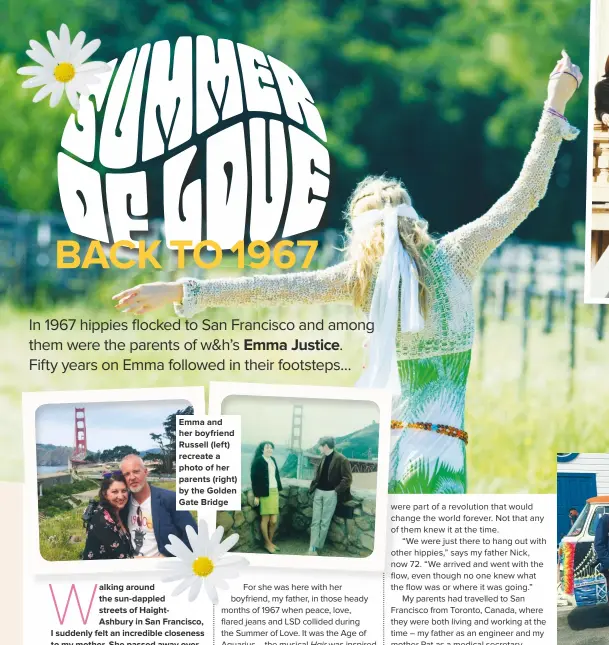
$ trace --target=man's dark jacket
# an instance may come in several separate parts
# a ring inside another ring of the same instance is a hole
[[[169,490],[151,486],[151,506],[153,529],[159,552],[166,557],[174,557],[166,550],[165,546],[170,543],[169,538],[170,534],[174,535],[191,547],[186,532],[186,526],[192,526],[197,532],[197,525],[190,511],[176,510],[176,492]],[[121,512],[121,518],[124,524],[128,527],[128,517],[131,498],[130,494],[129,502]]]
[[[328,479],[329,483],[337,493],[338,497],[338,501],[344,503],[352,498],[350,490],[352,482],[352,473],[350,463],[346,457],[335,450],[332,454],[332,458],[328,470]],[[324,456],[318,464],[312,481],[310,487],[310,493],[316,489],[319,482],[326,456]]]

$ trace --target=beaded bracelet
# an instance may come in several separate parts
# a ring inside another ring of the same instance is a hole
[[[468,436],[467,432],[451,426],[438,424],[434,424],[427,422],[412,422],[406,423],[399,420],[391,420],[391,429],[395,430],[407,428],[411,429],[428,431],[459,439],[467,445],[468,441]]]

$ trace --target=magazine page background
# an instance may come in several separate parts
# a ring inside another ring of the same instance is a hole
[[[130,25],[119,12],[101,12],[98,3],[84,1],[68,9],[45,0],[34,0],[25,12],[12,3],[0,25],[0,77],[9,89],[0,96],[1,163],[5,176],[0,188],[0,209],[7,226],[2,240],[11,242],[22,223],[51,214],[62,220],[56,182],[56,155],[69,108],[65,101],[53,111],[47,101],[34,105],[14,71],[28,62],[24,53],[30,37],[45,42],[45,33],[67,19],[74,34],[82,27],[89,37],[102,38],[101,59],[108,60],[146,42],[200,33],[247,43],[283,60],[307,81],[333,139],[329,147],[333,162],[331,197],[323,223],[327,230],[341,231],[343,205],[356,182],[368,173],[387,171],[404,179],[419,212],[430,220],[432,230],[443,234],[481,214],[514,182],[532,139],[542,107],[548,75],[563,45],[588,76],[588,4],[572,0],[555,7],[542,0],[529,3],[523,13],[494,9],[482,15],[465,0],[455,4],[449,17],[420,15],[414,9],[391,7],[384,16],[361,15],[354,21],[346,14],[324,15],[317,3],[298,2],[282,8],[266,2],[248,12],[248,21],[216,9],[169,19],[166,7],[146,31]],[[488,306],[480,310],[485,329],[474,347],[466,423],[472,437],[468,456],[469,492],[555,492],[555,455],[558,450],[603,450],[603,424],[609,405],[600,388],[609,356],[608,341],[596,339],[594,309],[580,306],[583,276],[576,270],[566,276],[566,290],[577,297],[571,311],[568,297],[558,303],[551,333],[545,334],[544,309],[550,290],[561,287],[561,252],[548,251],[550,270],[537,275],[541,296],[533,300],[530,320],[521,314],[534,246],[516,247],[515,290],[507,320],[500,320],[500,292],[511,272],[502,265],[490,277]],[[27,279],[0,267],[10,297],[1,304],[0,335],[7,346],[2,355],[0,453],[3,457],[0,491],[2,513],[14,528],[0,536],[7,580],[2,593],[6,633],[10,642],[19,642],[21,607],[21,561],[20,554],[23,467],[20,402],[22,391],[129,387],[127,376],[96,374],[52,375],[28,371],[28,319],[69,316],[114,319],[110,294],[145,279],[165,279],[168,275],[110,271],[92,290],[63,290],[59,276],[45,264],[37,265],[37,228],[29,238],[35,265]],[[582,258],[585,179],[585,136],[563,147],[545,200],[516,233],[519,238],[557,249],[568,247],[569,268]],[[137,386],[207,385],[213,374],[142,374]],[[324,385],[353,385],[357,371],[339,384],[332,375],[281,375],[282,382]],[[586,132],[587,99],[585,83],[569,106],[568,119]],[[409,28],[430,24],[426,49],[419,51],[409,35]],[[315,307],[293,309],[282,317],[319,319],[327,312]],[[348,337],[350,366],[361,366],[361,337]],[[280,377],[274,373],[248,373],[230,377],[272,383]],[[58,291],[31,288],[47,271],[59,285]],[[338,320],[348,317],[347,309],[339,308],[329,314]],[[254,312],[243,310],[238,314],[245,319]],[[175,320],[169,309],[160,317]],[[281,24],[280,35],[270,28]],[[481,41],[487,49],[476,53]],[[345,84],[352,73],[356,81]]]
[[[324,243],[315,266],[340,259],[332,250],[343,228],[342,211],[351,190],[366,174],[386,171],[404,179],[419,213],[429,220],[432,232],[445,233],[480,215],[513,184],[532,140],[542,108],[549,73],[564,46],[588,77],[589,6],[573,1],[554,8],[539,0],[520,10],[494,9],[482,19],[468,2],[456,3],[445,17],[428,8],[432,27],[423,50],[413,44],[408,33],[420,23],[417,11],[394,7],[381,17],[364,16],[353,24],[346,14],[326,15],[316,3],[276,7],[267,15],[264,2],[248,13],[252,26],[246,29],[234,15],[223,25],[215,12],[200,14],[201,23],[185,20],[167,29],[153,22],[145,33],[147,41],[205,32],[260,47],[294,68],[308,84],[331,135],[328,146],[332,161],[330,198],[318,233]],[[581,304],[586,140],[582,135],[577,141],[563,144],[545,199],[515,233],[526,245],[506,247],[490,261],[476,290],[478,332],[467,394],[466,427],[472,439],[468,448],[469,492],[554,492],[554,454],[572,440],[573,426],[578,425],[578,449],[595,450],[608,401],[597,392],[608,356],[607,342],[596,340],[595,310]],[[28,11],[29,20],[4,26],[7,48],[2,73],[12,90],[4,95],[1,112],[30,125],[14,134],[14,128],[1,125],[6,182],[0,196],[7,240],[22,230],[29,248],[28,273],[2,272],[11,296],[3,307],[1,335],[20,351],[6,352],[2,360],[6,386],[0,394],[7,420],[0,430],[0,451],[5,458],[2,476],[7,481],[22,481],[19,403],[20,391],[91,389],[128,386],[134,377],[126,373],[76,372],[63,375],[29,370],[28,320],[64,317],[125,320],[114,314],[110,295],[139,282],[173,277],[175,272],[118,271],[67,273],[54,269],[52,247],[39,248],[44,236],[37,225],[52,213],[55,221],[62,221],[56,181],[56,156],[63,127],[70,110],[65,100],[54,111],[44,102],[33,105],[14,70],[27,62],[24,51],[30,38],[43,39],[54,15],[47,2],[40,0]],[[352,371],[333,374],[268,371],[218,375],[223,379],[325,385],[354,385],[362,363],[362,334],[348,333],[332,337],[346,345],[341,359]],[[80,27],[103,41],[97,56],[108,59],[145,40],[117,16],[94,15],[85,3],[70,15],[72,32]],[[265,310],[222,309],[221,317],[275,316],[281,319],[351,320],[353,315],[346,305]],[[213,373],[138,372],[137,386],[208,385]],[[567,118],[585,131],[587,99],[585,83],[569,104]],[[545,312],[551,290],[562,290],[554,305],[550,334],[546,332]],[[302,27],[304,18],[315,20],[322,35],[314,40]],[[536,283],[529,317],[524,315],[527,285]],[[511,283],[507,314],[502,320],[502,294],[506,280]],[[109,37],[109,26],[121,23],[124,29],[116,39]],[[372,20],[371,42],[366,44],[363,24]],[[269,37],[269,23],[282,25],[281,34]],[[176,320],[169,308],[160,313],[162,320]],[[349,46],[333,47],[338,33]],[[169,354],[151,353],[141,358],[168,358]],[[481,41],[489,55],[477,54]],[[343,86],[343,73],[354,79]],[[294,340],[288,333],[276,339]]]
[[[12,557],[7,557],[4,565],[5,579],[11,583],[3,585],[0,594],[0,602],[3,608],[3,630],[5,641],[17,644],[22,643],[23,589],[23,512],[23,485],[16,483],[0,482],[0,495],[3,499],[2,508],[3,515],[14,519],[14,525],[10,531],[1,532],[0,541],[0,547],[3,553],[10,553]]]

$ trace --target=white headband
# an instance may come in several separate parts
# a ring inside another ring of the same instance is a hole
[[[412,333],[421,331],[425,325],[419,302],[419,274],[415,263],[401,243],[398,230],[398,217],[406,217],[416,220],[421,219],[412,206],[404,204],[395,207],[386,207],[381,210],[367,211],[353,220],[352,227],[356,234],[370,229],[382,222],[384,226],[384,253],[379,268],[372,298],[369,319],[375,326],[369,342],[368,364],[356,385],[362,387],[389,388],[394,396],[399,396],[401,392],[397,361],[396,342],[398,316],[402,333]]]

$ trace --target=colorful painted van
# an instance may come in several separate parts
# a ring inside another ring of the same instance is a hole
[[[562,592],[567,598],[571,604],[579,606],[607,603],[607,590],[606,579],[600,571],[593,545],[596,527],[601,516],[609,512],[609,495],[602,495],[588,499],[584,508],[571,528],[568,534],[562,538],[559,547],[560,584]]]

